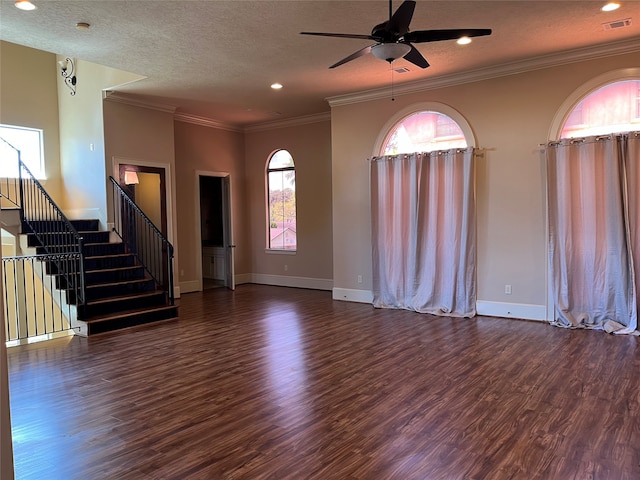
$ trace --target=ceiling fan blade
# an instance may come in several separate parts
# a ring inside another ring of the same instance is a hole
[[[371,46],[364,47],[363,49],[357,51],[349,56],[330,66],[329,68],[332,69],[357,58],[361,56],[365,55],[371,52],[373,45],[369,45]]]
[[[388,23],[388,30],[401,36],[405,34],[409,31],[409,25],[413,16],[416,2],[411,0],[405,0],[395,12]]]
[[[490,35],[493,31],[490,29],[445,29],[443,30],[426,30],[409,32],[404,35],[405,42],[412,43],[422,43],[457,39],[464,36],[473,37]]]
[[[413,45],[411,45],[411,50],[403,58],[408,61],[423,69],[429,67],[429,63]]]
[[[330,37],[347,38],[360,39],[371,40],[375,39],[369,35],[353,34],[331,33],[317,32],[299,32],[303,35],[324,36]]]

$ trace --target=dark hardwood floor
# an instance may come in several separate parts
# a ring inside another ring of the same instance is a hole
[[[640,479],[640,351],[637,337],[560,329],[542,323],[490,318],[452,319],[391,310],[375,310],[369,305],[332,301],[329,292],[241,284],[234,293],[221,288],[182,296],[179,320],[88,338],[73,337],[8,350],[16,480],[180,479],[600,479]]]

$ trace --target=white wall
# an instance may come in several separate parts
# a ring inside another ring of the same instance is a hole
[[[101,222],[101,227],[106,229],[107,217],[107,172],[105,160],[105,147],[103,121],[103,90],[141,78],[140,76],[84,61],[76,61],[76,94],[72,96],[62,77],[58,76],[58,91],[61,169],[63,177],[63,198],[61,207],[70,218],[98,218]],[[60,55],[59,59],[66,58]]]
[[[399,111],[421,102],[439,102],[450,106],[466,118],[475,134],[477,146],[485,149],[485,157],[478,162],[477,177],[478,249],[478,292],[479,312],[499,315],[543,319],[546,315],[546,245],[545,188],[539,144],[547,141],[552,122],[562,103],[577,89],[592,78],[611,70],[640,65],[640,53],[603,58],[481,81],[398,96],[394,102],[387,98],[358,103],[336,105],[332,106],[333,232],[334,298],[366,299],[372,288],[369,186],[367,158],[371,156],[377,139],[386,122]],[[504,294],[505,284],[512,284],[512,295]],[[363,275],[363,284],[357,284],[357,275]]]

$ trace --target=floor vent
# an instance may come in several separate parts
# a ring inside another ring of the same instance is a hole
[[[401,74],[402,73],[406,73],[410,71],[408,68],[404,67],[400,67],[395,69],[394,68],[394,72]]]

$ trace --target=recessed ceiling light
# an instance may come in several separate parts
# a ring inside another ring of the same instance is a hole
[[[604,5],[601,9],[602,11],[607,12],[613,11],[616,10],[621,6],[619,2],[608,2],[608,3]]]
[[[22,10],[29,11],[34,10],[38,7],[32,3],[28,0],[18,0],[14,3],[16,7]]]
[[[466,45],[471,43],[471,38],[467,36],[463,36],[456,41],[457,44],[462,45]]]
[[[271,86],[271,88],[275,90],[279,90],[283,88],[283,85],[279,83],[273,83]]]

